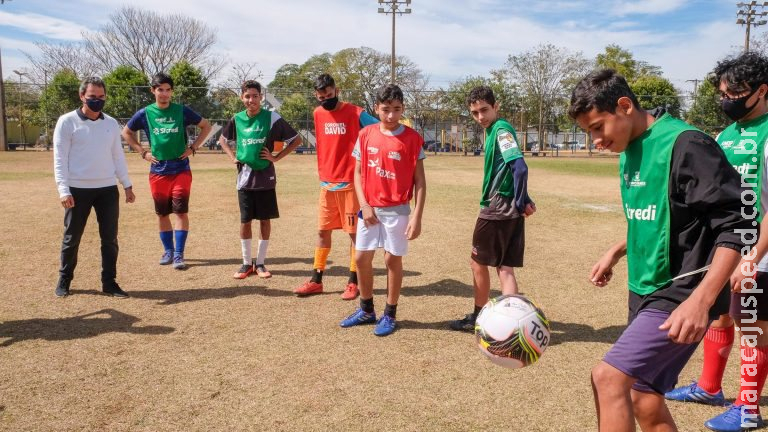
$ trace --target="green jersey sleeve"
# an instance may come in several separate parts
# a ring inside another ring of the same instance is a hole
[[[497,133],[497,145],[504,161],[508,163],[523,156],[516,139],[514,132],[500,128]]]

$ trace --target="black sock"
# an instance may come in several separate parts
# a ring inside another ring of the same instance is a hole
[[[481,310],[482,310],[483,306],[479,306],[475,305],[473,314],[476,318]]]
[[[394,319],[396,316],[397,308],[397,304],[393,305],[387,303],[384,310],[384,315],[387,315]]]
[[[351,271],[350,274],[348,282],[349,283],[359,284],[358,283],[357,273],[355,271]]]
[[[363,299],[361,296],[360,301],[360,307],[364,312],[369,313],[373,313],[374,311],[374,307],[373,298],[367,299]]]
[[[321,284],[322,282],[323,271],[318,269],[314,269],[313,272],[311,279],[311,283],[312,282]]]

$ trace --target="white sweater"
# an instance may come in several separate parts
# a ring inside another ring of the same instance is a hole
[[[104,115],[95,120],[87,119],[79,109],[63,115],[58,119],[53,135],[54,161],[54,172],[60,198],[71,195],[69,187],[84,188],[98,188],[116,185],[116,177],[125,189],[132,186],[129,176],[120,137],[120,126],[114,118]]]

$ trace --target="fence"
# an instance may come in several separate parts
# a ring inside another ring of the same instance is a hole
[[[58,85],[5,81],[8,148],[49,148],[55,122],[59,116],[81,106],[77,84]],[[474,152],[482,148],[483,131],[468,115],[461,102],[465,96],[441,90],[405,91],[407,123],[424,136],[426,150],[436,152]],[[518,103],[517,109],[502,109],[502,113],[516,128],[521,145],[525,151],[558,153],[590,149],[588,137],[563,114],[563,106],[557,106],[549,110],[540,135],[531,113],[521,110]],[[222,87],[215,88],[187,87],[177,85],[174,92],[174,101],[188,106],[210,120],[217,130],[224,126],[233,114],[244,109],[237,89]],[[265,89],[264,105],[279,112],[302,136],[306,147],[315,147],[313,111],[316,104],[313,92],[305,89]],[[105,111],[124,125],[135,112],[155,101],[148,86],[108,86]],[[364,107],[373,114],[373,104],[370,93],[354,89],[344,91],[340,98]],[[219,132],[206,143],[211,148],[215,148]],[[690,96],[680,95],[683,105],[690,104]]]

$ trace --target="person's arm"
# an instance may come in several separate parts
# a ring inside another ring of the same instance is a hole
[[[731,166],[719,145],[710,137],[700,132],[684,132],[678,137],[673,152],[670,173],[670,199],[683,204],[704,220],[715,239],[713,243],[714,255],[707,273],[688,298],[679,305],[659,329],[668,331],[669,338],[678,343],[692,343],[701,339],[706,331],[709,319],[709,311],[739,262],[741,249],[744,245],[740,231],[753,229],[751,222],[741,216],[743,205],[741,201],[741,177]]]
[[[115,174],[125,190],[126,198],[126,203],[133,203],[135,200],[135,196],[132,189],[132,183],[128,174],[128,170],[125,158],[125,154],[123,148],[119,132],[115,131],[113,136],[112,153],[113,162],[115,169]],[[114,125],[117,125],[116,120]]]
[[[421,230],[422,217],[426,195],[426,180],[423,159],[417,160],[416,170],[414,174],[414,193],[415,203],[406,231],[407,240],[413,240],[419,237]]]
[[[374,124],[379,123],[379,119],[375,118],[375,117],[370,115],[367,111],[362,111],[359,118],[360,127],[361,129],[367,126]]]
[[[375,225],[379,222],[372,207],[368,204],[363,190],[361,172],[362,168],[361,157],[362,153],[360,147],[360,139],[358,138],[354,148],[352,156],[356,159],[356,162],[354,172],[354,182],[355,192],[357,196],[365,226]]]
[[[603,287],[607,285],[613,276],[613,268],[621,258],[625,256],[627,252],[627,245],[626,240],[622,240],[611,247],[592,268],[590,274],[590,281],[594,286]]]
[[[294,138],[284,142],[290,143],[282,149],[277,155],[273,155],[267,148],[263,148],[260,157],[263,159],[271,161],[273,163],[277,162],[286,156],[292,153],[297,147],[301,145],[303,141],[300,135],[296,135]]]
[[[180,157],[180,159],[184,159],[195,153],[203,144],[206,140],[209,134],[212,129],[212,126],[208,120],[204,118],[200,118],[202,119],[195,125],[201,130],[195,140],[185,151]]]
[[[260,157],[275,163],[293,152],[296,148],[302,144],[303,140],[296,130],[274,111],[272,115],[273,122],[270,131],[270,139],[274,141],[281,141],[287,144],[277,155],[273,155],[266,147],[261,150]]]
[[[532,215],[536,210],[535,204],[529,197],[527,188],[528,176],[528,168],[522,156],[509,162],[508,165],[513,173],[514,183],[514,199],[515,205],[519,213],[525,217]]]
[[[226,153],[233,163],[237,164],[239,162],[236,157],[236,155],[229,144],[229,142],[233,141],[235,137],[235,130],[234,121],[231,119],[225,126],[223,129],[219,139],[219,144],[224,152]]]
[[[730,278],[730,283],[732,291],[739,292],[743,289],[749,289],[754,288],[749,286],[743,286],[744,280],[750,278],[754,279],[755,274],[757,270],[756,266],[768,252],[768,218],[764,217],[760,224],[760,234],[756,243],[747,254],[743,255],[740,261]]]
[[[157,159],[152,155],[151,151],[144,149],[137,138],[137,133],[142,129],[143,123],[145,120],[144,110],[140,110],[130,119],[122,131],[122,137],[130,147],[139,154],[142,159],[154,164],[158,163]]]
[[[68,166],[69,154],[71,147],[71,131],[69,131],[69,125],[65,125],[65,117],[61,116],[58,120],[54,130],[53,139],[54,161],[54,174],[61,203],[64,208],[69,208],[74,207],[74,201],[69,188],[69,173]]]

